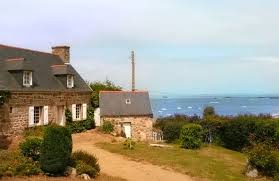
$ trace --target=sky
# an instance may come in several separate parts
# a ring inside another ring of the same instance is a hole
[[[98,0],[27,0],[23,1],[17,0],[2,0],[0,4],[0,44],[4,44],[51,52],[51,46],[60,45],[69,45],[71,49],[71,63],[79,72],[85,80],[93,81],[110,79],[125,89],[131,89],[131,71],[130,50],[136,50],[136,88],[142,90],[149,90],[151,96],[157,96],[170,95],[174,96],[195,95],[250,95],[279,94],[279,0],[236,0],[232,1],[216,0]]]

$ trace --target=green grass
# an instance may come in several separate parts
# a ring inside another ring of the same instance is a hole
[[[157,165],[166,166],[175,170],[189,175],[194,177],[205,178],[209,180],[233,180],[238,181],[245,180],[249,180],[243,173],[245,169],[247,157],[244,154],[226,149],[221,147],[213,146],[206,146],[198,150],[188,150],[180,148],[176,145],[172,148],[165,148],[151,147],[146,144],[137,144],[134,150],[123,149],[123,144],[99,143],[96,145],[111,152],[121,154],[127,156],[133,160],[142,161],[147,161]],[[259,180],[267,180],[263,178]]]

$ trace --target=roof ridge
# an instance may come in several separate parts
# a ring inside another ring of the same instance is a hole
[[[29,51],[41,53],[47,54],[55,56],[58,56],[51,53],[42,51],[36,50],[25,48],[24,48],[13,46],[8,45],[0,44],[0,48],[2,46],[3,47],[12,48],[16,49]]]

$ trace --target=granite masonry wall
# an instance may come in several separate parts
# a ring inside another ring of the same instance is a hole
[[[113,134],[117,135],[121,135],[121,131],[123,130],[123,126],[122,128],[123,123],[131,123],[131,138],[140,141],[148,141],[152,140],[153,120],[153,118],[146,116],[126,116],[124,117],[102,117],[101,120],[103,122],[107,121],[111,122],[114,126],[114,130]]]
[[[71,111],[71,104],[83,104],[85,103],[89,105],[90,101],[90,92],[85,93],[81,93],[77,92],[73,93],[63,92],[36,92],[30,93],[16,92],[12,92],[11,97],[8,102],[4,106],[0,107],[0,135],[14,135],[22,133],[24,129],[28,127],[29,111],[29,106],[48,106],[48,119],[49,123],[56,122],[57,116],[57,106],[67,106]]]

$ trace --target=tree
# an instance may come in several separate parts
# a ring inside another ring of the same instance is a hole
[[[98,81],[90,83],[89,84],[89,85],[93,91],[92,95],[91,96],[91,104],[93,108],[95,108],[99,107],[99,92],[102,91],[118,91],[122,90],[122,87],[115,85],[112,81],[108,80],[107,80],[103,82]]]
[[[214,107],[210,106],[208,106],[204,109],[203,113],[203,117],[205,118],[209,116],[213,116],[216,115]]]

